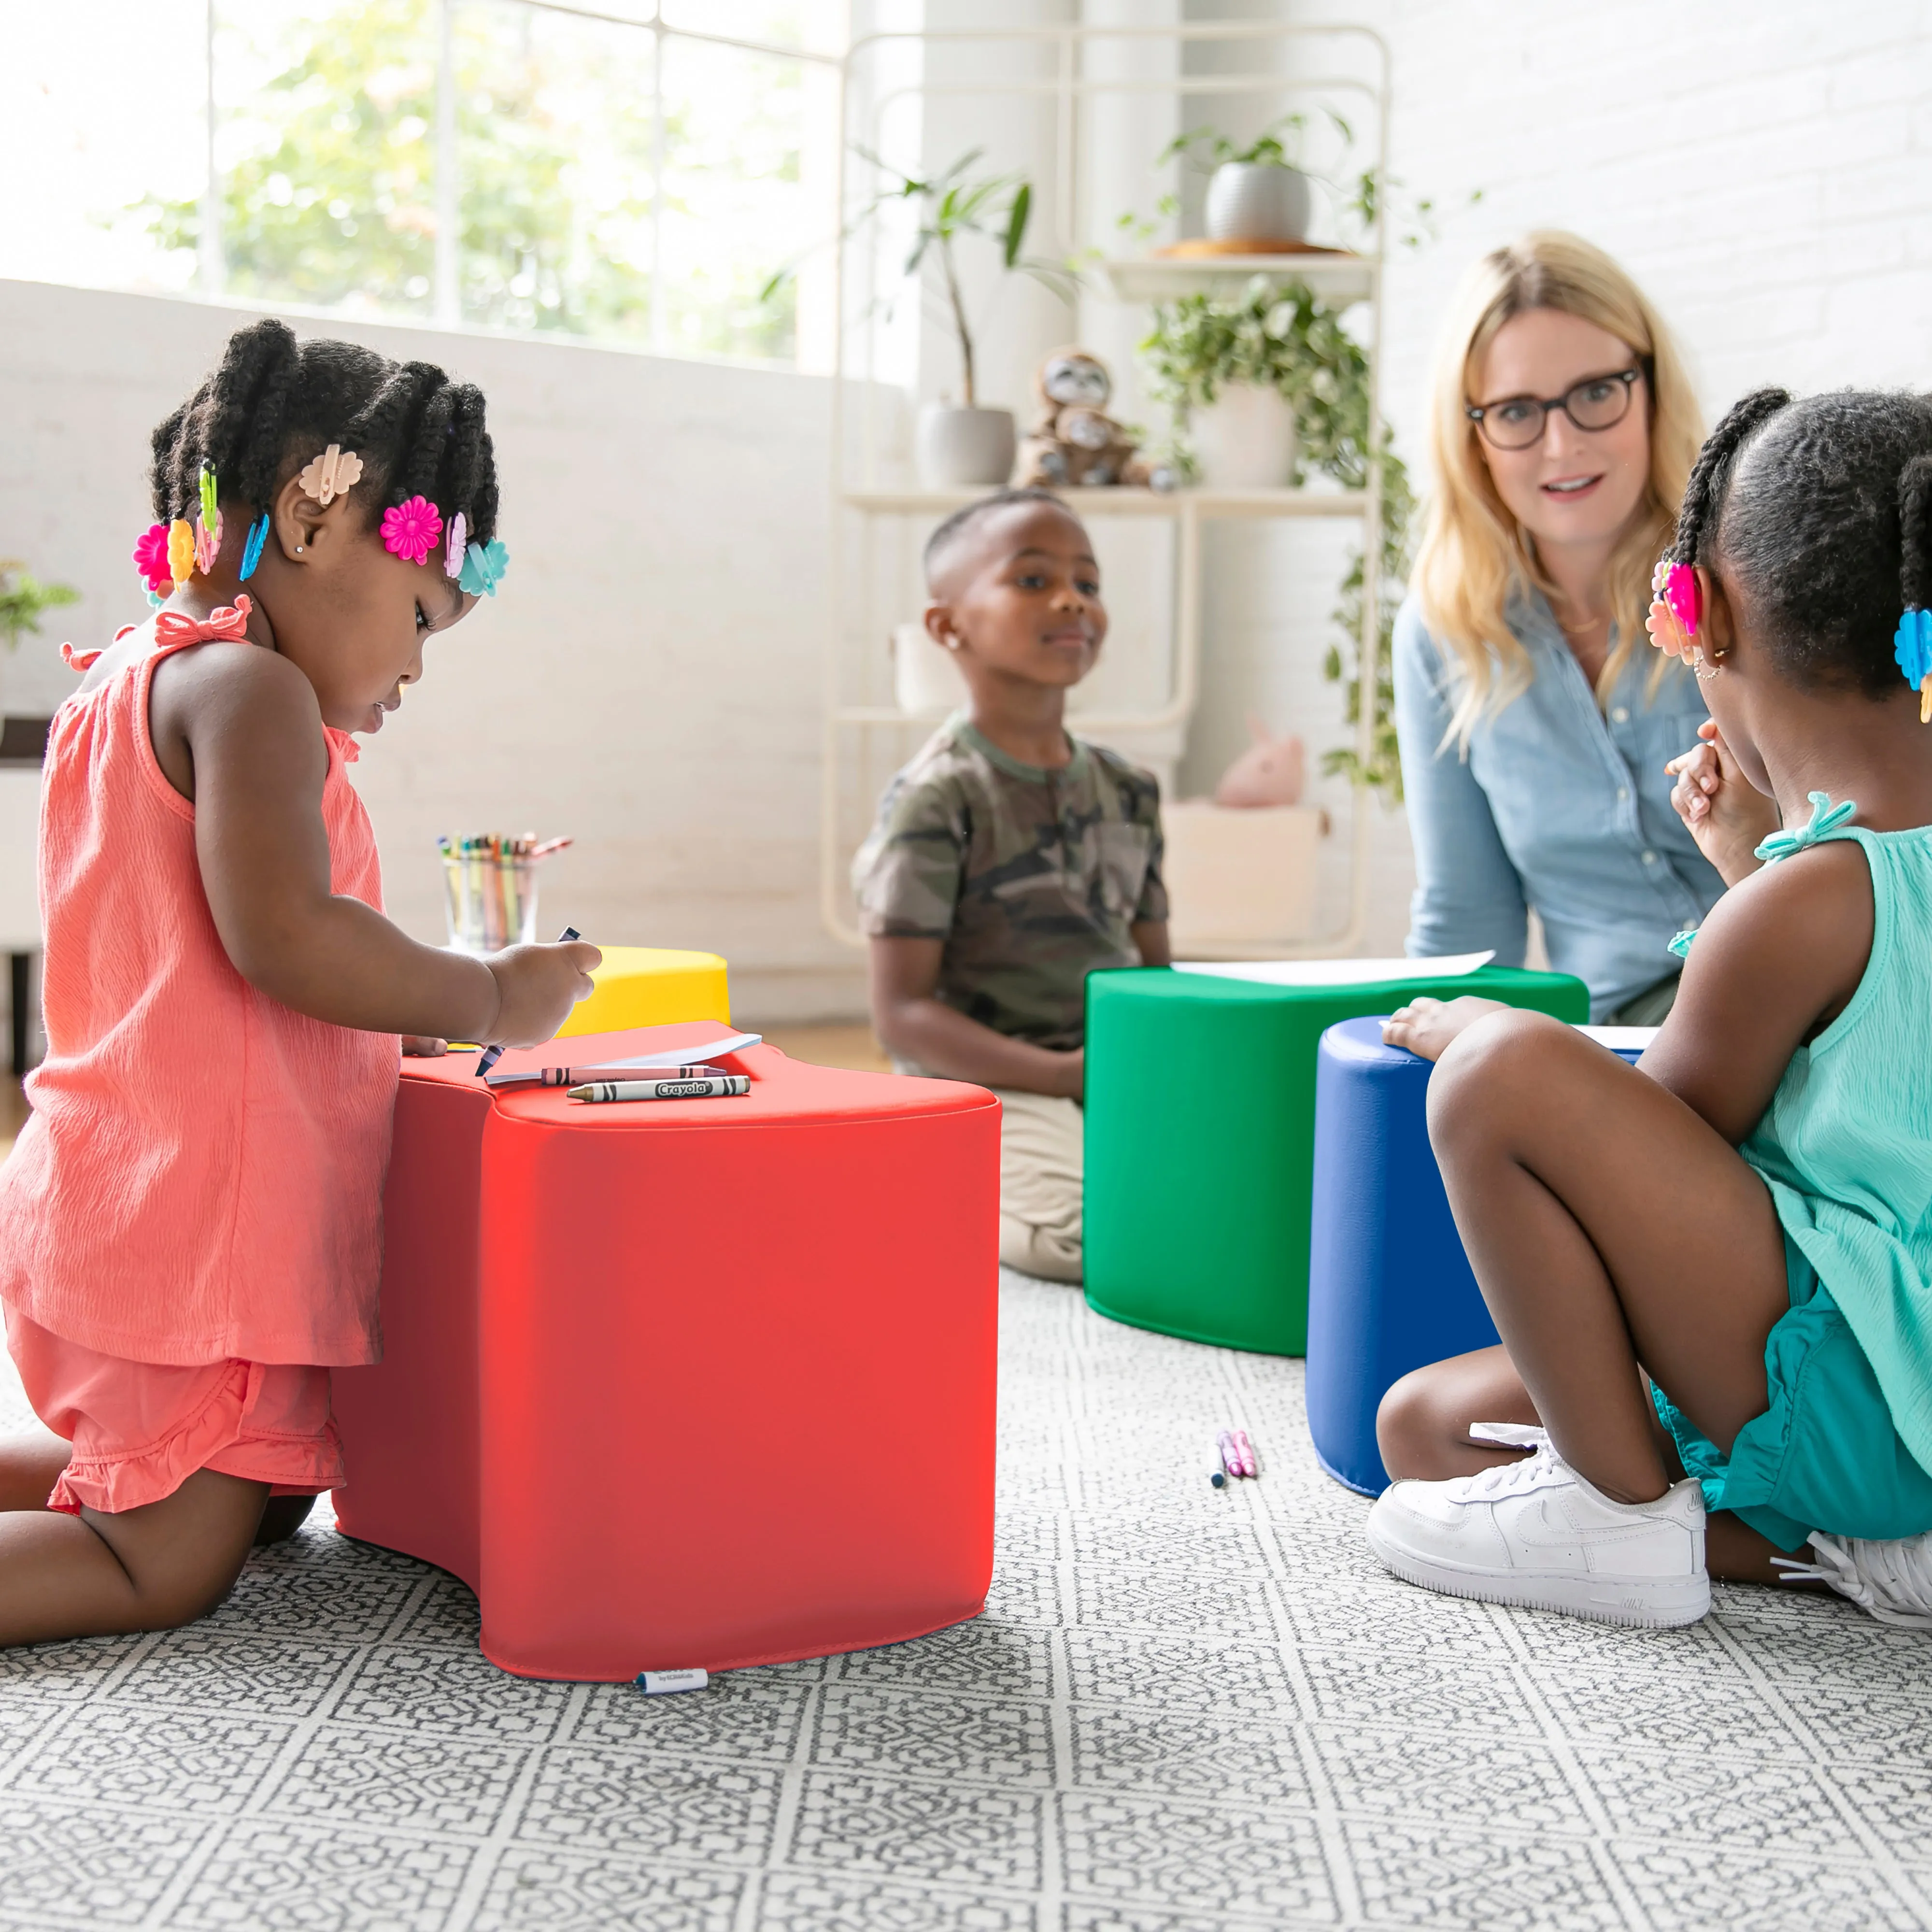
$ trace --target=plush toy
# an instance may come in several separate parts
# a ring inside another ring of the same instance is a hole
[[[1276,740],[1263,720],[1251,713],[1247,719],[1252,743],[1226,771],[1214,792],[1214,803],[1222,807],[1258,808],[1290,806],[1300,802],[1305,781],[1305,753],[1302,740],[1293,736]]]
[[[1014,476],[1021,486],[1099,486],[1121,484],[1168,489],[1180,480],[1171,466],[1153,464],[1138,453],[1134,439],[1106,412],[1112,388],[1111,374],[1100,358],[1071,346],[1050,352],[1035,376],[1036,416],[1031,430],[1020,446]]]

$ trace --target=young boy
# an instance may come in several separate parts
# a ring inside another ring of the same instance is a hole
[[[852,873],[871,953],[871,1005],[876,1033],[900,1070],[979,1082],[1003,1101],[1000,1260],[1010,1267],[1058,1280],[1081,1280],[1084,976],[1094,968],[1169,963],[1157,782],[1114,752],[1070,736],[1063,722],[1066,692],[1093,669],[1108,627],[1096,563],[1083,526],[1063,502],[1044,490],[1004,490],[948,518],[928,541],[926,628],[960,666],[971,699],[892,779]]]

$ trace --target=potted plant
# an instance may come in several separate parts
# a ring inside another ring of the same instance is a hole
[[[1298,166],[1297,156],[1308,117],[1293,112],[1275,122],[1252,141],[1241,144],[1208,128],[1189,130],[1172,140],[1157,158],[1162,164],[1179,156],[1215,163],[1207,190],[1204,215],[1209,239],[1234,252],[1268,252],[1305,242],[1312,213],[1311,177]],[[1351,137],[1347,123],[1331,112],[1327,117],[1346,140]]]
[[[1011,410],[981,406],[977,392],[974,333],[962,289],[956,248],[970,234],[994,244],[1003,269],[1028,274],[1064,296],[1070,294],[1077,280],[1066,268],[1022,254],[1033,201],[1030,182],[1021,174],[975,176],[970,172],[984,150],[973,148],[930,178],[909,175],[863,148],[854,151],[890,180],[855,216],[848,233],[908,203],[915,210],[915,227],[903,272],[908,279],[918,279],[928,260],[937,262],[945,319],[958,345],[962,402],[928,404],[920,412],[916,436],[917,466],[926,483],[937,487],[1004,484],[1011,472],[1018,445]],[[763,292],[768,299],[793,272],[790,266],[774,275]]]
[[[1297,400],[1311,375],[1304,340],[1317,305],[1299,285],[1280,286],[1256,276],[1240,297],[1228,301],[1201,292],[1157,307],[1154,330],[1142,345],[1154,394],[1182,414],[1201,481],[1210,488],[1282,488],[1297,480]]]

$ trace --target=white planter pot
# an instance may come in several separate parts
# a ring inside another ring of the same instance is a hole
[[[1283,487],[1292,482],[1298,443],[1293,406],[1278,391],[1249,384],[1224,385],[1214,404],[1193,408],[1190,413],[1190,433],[1204,486],[1222,488],[1261,488]]]
[[[1205,220],[1209,238],[1216,241],[1298,242],[1305,239],[1311,215],[1311,195],[1307,177],[1295,170],[1272,163],[1228,162],[1219,166],[1210,180],[1205,203]]]
[[[921,410],[917,424],[916,446],[917,466],[922,480],[928,487],[995,486],[1005,484],[1011,475],[1017,448],[1014,419],[1010,410],[981,407],[964,408],[929,404]]]

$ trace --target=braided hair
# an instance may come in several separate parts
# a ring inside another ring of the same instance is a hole
[[[1672,555],[1677,562],[1718,564],[1739,590],[1779,670],[1800,688],[1853,690],[1877,700],[1891,697],[1900,686],[1893,642],[1902,604],[1932,608],[1932,403],[1906,392],[1843,390],[1798,400],[1774,387],[1750,393],[1732,406],[1705,443],[1686,488]]]
[[[366,348],[337,340],[298,341],[285,322],[267,318],[235,332],[216,370],[153,432],[151,474],[154,516],[164,524],[193,514],[203,465],[216,472],[223,499],[245,505],[250,517],[266,508],[286,481],[333,442],[362,458],[364,472],[354,491],[372,526],[385,508],[420,495],[434,504],[446,523],[460,511],[471,541],[486,544],[494,536],[500,497],[491,441],[484,426],[484,398],[474,386],[452,382],[442,369],[424,362],[395,362]]]

